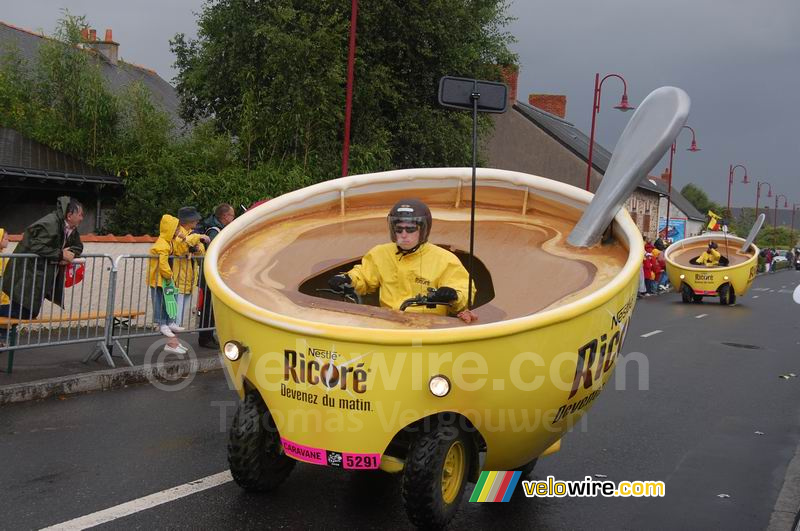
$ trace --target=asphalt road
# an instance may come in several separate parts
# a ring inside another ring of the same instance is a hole
[[[519,488],[509,504],[463,504],[452,528],[519,529],[766,529],[800,437],[800,378],[780,379],[780,374],[800,373],[800,307],[791,302],[791,291],[800,281],[800,272],[788,271],[756,278],[754,289],[730,308],[713,302],[685,305],[676,293],[639,300],[616,373],[625,382],[612,384],[600,395],[584,422],[564,438],[560,453],[540,460],[534,478],[581,479],[587,475],[604,474],[611,480],[663,480],[666,484],[666,498],[525,498]],[[198,377],[184,390],[166,393],[148,385],[55,400],[0,407],[0,528],[27,529],[55,525],[225,471],[227,428],[236,398],[219,372]],[[230,482],[102,524],[107,529],[194,528],[315,528],[352,527],[372,529],[409,528],[401,502],[399,477],[378,473],[352,473],[300,463],[279,492],[269,495],[249,495]]]

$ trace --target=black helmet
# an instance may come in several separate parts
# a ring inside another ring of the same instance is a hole
[[[388,215],[388,221],[390,236],[393,242],[397,241],[396,234],[394,229],[396,224],[402,221],[415,223],[420,228],[420,233],[419,244],[425,243],[429,236],[432,224],[432,216],[429,208],[421,201],[417,199],[403,199],[396,203]]]
[[[710,241],[708,245],[710,246],[708,247],[712,249],[716,249],[718,248],[718,244],[714,241]]]

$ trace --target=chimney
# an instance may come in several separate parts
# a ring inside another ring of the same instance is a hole
[[[517,100],[517,93],[519,69],[518,65],[512,64],[510,65],[500,66],[502,79],[509,87],[508,96],[508,106],[511,107]]]
[[[96,37],[96,30],[93,29],[89,31],[89,44],[92,48],[103,56],[107,61],[113,65],[117,65],[118,61],[118,57],[119,43],[113,41],[111,29],[105,29],[105,39],[99,42]]]
[[[81,38],[82,42],[87,42],[89,39],[89,29],[87,28],[83,28],[81,31]]]
[[[566,112],[566,95],[538,94],[529,94],[528,101],[530,105],[562,118],[565,118]]]

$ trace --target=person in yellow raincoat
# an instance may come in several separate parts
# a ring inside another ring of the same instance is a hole
[[[718,247],[717,243],[713,241],[709,242],[707,250],[702,253],[697,259],[697,263],[709,267],[714,267],[718,265],[721,257],[720,253],[716,250]]]
[[[178,210],[179,228],[174,243],[173,255],[179,258],[173,262],[175,276],[174,281],[178,291],[177,302],[178,311],[177,324],[182,325],[190,313],[189,305],[191,300],[193,290],[198,284],[200,269],[197,261],[192,258],[196,256],[203,256],[205,252],[205,244],[210,243],[210,237],[193,232],[201,218],[199,212],[193,207],[183,207]]]
[[[329,280],[330,287],[339,292],[349,285],[358,293],[362,295],[379,291],[380,306],[397,310],[405,300],[420,295],[428,295],[428,301],[450,303],[450,306],[437,306],[431,309],[424,306],[411,306],[405,311],[410,311],[457,315],[467,323],[477,318],[467,307],[468,272],[453,253],[428,242],[432,224],[432,218],[429,208],[423,202],[416,199],[405,199],[398,202],[391,210],[388,216],[389,231],[392,242],[375,246],[362,258],[361,262],[346,273],[336,275]],[[429,288],[436,290],[429,294]]]
[[[183,241],[190,246],[194,246],[200,243],[206,236],[197,234],[183,235],[179,226],[179,219],[169,214],[164,214],[161,219],[159,229],[159,237],[151,247],[149,252],[152,257],[148,262],[148,282],[153,305],[153,318],[161,333],[169,339],[164,351],[182,354],[186,352],[173,333],[185,330],[167,315],[164,299],[163,284],[164,280],[175,283],[176,277],[173,266],[176,247],[180,250]]]
[[[0,291],[0,316],[6,317],[10,316],[10,299],[4,292]],[[5,229],[0,228],[0,253],[3,253],[9,243],[9,239]],[[5,347],[6,345],[6,339],[9,327],[6,325],[0,325],[0,348]],[[6,259],[0,258],[0,279],[2,278],[8,260]]]

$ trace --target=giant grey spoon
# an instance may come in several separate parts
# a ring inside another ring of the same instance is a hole
[[[603,233],[624,203],[641,181],[662,157],[677,137],[688,117],[690,106],[690,97],[682,90],[675,87],[662,87],[650,93],[639,106],[624,130],[615,148],[602,181],[594,197],[567,238],[569,244],[576,247],[589,247],[599,242]]]
[[[740,250],[741,253],[745,253],[753,243],[757,235],[762,227],[765,220],[765,214],[761,213],[756,220],[748,235],[747,239]]]

